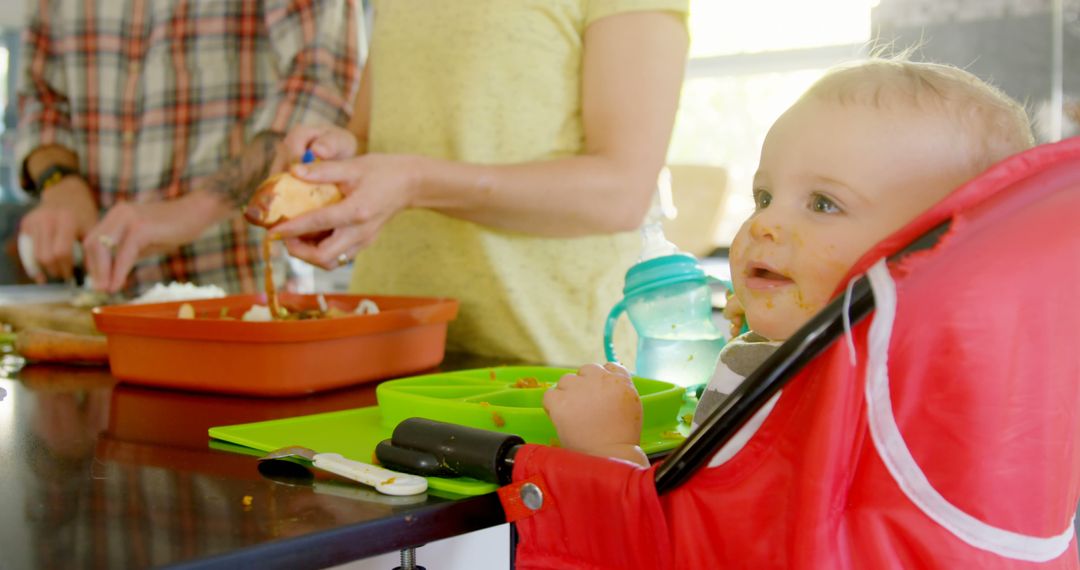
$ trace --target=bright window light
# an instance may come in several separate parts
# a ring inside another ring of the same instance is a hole
[[[669,155],[669,164],[704,164],[724,167],[728,173],[728,195],[721,222],[714,235],[716,245],[728,245],[741,223],[753,210],[750,182],[756,169],[761,145],[770,125],[812,83],[821,76],[827,66],[840,61],[820,61],[820,57],[805,55],[820,53],[832,54],[828,47],[865,44],[870,40],[870,9],[878,2],[870,0],[691,0],[690,24],[691,36],[691,67],[707,62],[706,72],[695,72],[685,81]],[[761,55],[770,52],[779,53],[768,60],[769,68],[755,73]]]
[[[756,0],[752,2],[744,0],[691,0],[690,27],[692,41],[691,58],[814,47],[866,41],[870,36],[870,8],[878,3],[873,0]]]

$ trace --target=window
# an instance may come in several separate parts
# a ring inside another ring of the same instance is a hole
[[[794,100],[830,66],[863,56],[870,37],[870,11],[877,0],[757,0],[691,0],[690,26],[691,40],[690,58],[668,162],[717,165],[728,170],[728,197],[721,223],[713,237],[718,245],[728,245],[741,223],[753,209],[750,186],[763,139],[770,125]]]

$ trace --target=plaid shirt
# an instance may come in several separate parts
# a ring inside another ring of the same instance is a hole
[[[282,131],[301,123],[345,123],[359,81],[356,0],[40,0],[28,26],[22,62],[17,157],[20,165],[36,147],[56,143],[77,153],[81,171],[95,190],[102,213],[119,201],[143,202],[172,199],[198,188],[200,180],[216,171],[258,132],[270,129]],[[212,227],[195,242],[173,253],[145,258],[137,265],[129,282],[129,292],[138,292],[159,281],[191,281],[201,285],[216,284],[231,292],[254,292],[261,286],[260,232],[237,217]]]

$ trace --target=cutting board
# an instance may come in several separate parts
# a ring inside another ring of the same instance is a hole
[[[554,429],[541,406],[542,393],[570,369],[542,367],[497,367],[426,375],[385,382],[378,386],[379,406],[244,424],[211,428],[208,433],[212,438],[263,452],[297,444],[322,452],[335,452],[359,461],[371,462],[377,442],[390,438],[394,427],[406,417],[421,417],[521,435],[529,443],[552,444]],[[674,385],[649,379],[634,378],[643,402],[644,426],[641,447],[648,455],[672,449],[682,442],[687,428],[676,418],[683,399],[684,390]],[[468,478],[451,479],[430,477],[430,488],[459,495],[475,495],[488,493],[496,489],[496,485]]]
[[[391,436],[393,428],[384,426],[378,406],[261,422],[209,428],[209,434],[212,438],[263,452],[267,452],[287,446],[297,445],[320,451],[339,453],[348,458],[369,463],[373,461],[375,447],[381,441]],[[429,488],[465,496],[485,494],[496,490],[496,485],[469,478],[457,478],[453,479],[429,477]]]
[[[94,324],[90,308],[78,308],[72,306],[67,302],[48,303],[0,304],[0,322],[8,324],[16,331],[31,328],[38,328],[80,334],[100,334]]]

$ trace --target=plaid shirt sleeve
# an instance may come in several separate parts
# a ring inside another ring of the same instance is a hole
[[[30,189],[32,184],[25,169],[25,159],[37,148],[49,145],[58,145],[72,150],[76,149],[71,123],[70,105],[67,96],[66,79],[63,65],[53,49],[55,45],[47,0],[40,0],[38,10],[32,12],[24,37],[24,49],[20,64],[18,97],[19,115],[15,152],[17,164],[20,164],[20,183],[23,188]]]
[[[244,139],[249,140],[257,133],[265,130],[284,131],[296,125],[325,123],[346,124],[359,83],[358,28],[354,25],[342,26],[342,22],[357,22],[355,0],[269,0],[265,5],[264,22],[279,69],[280,83],[260,104],[247,122]]]

